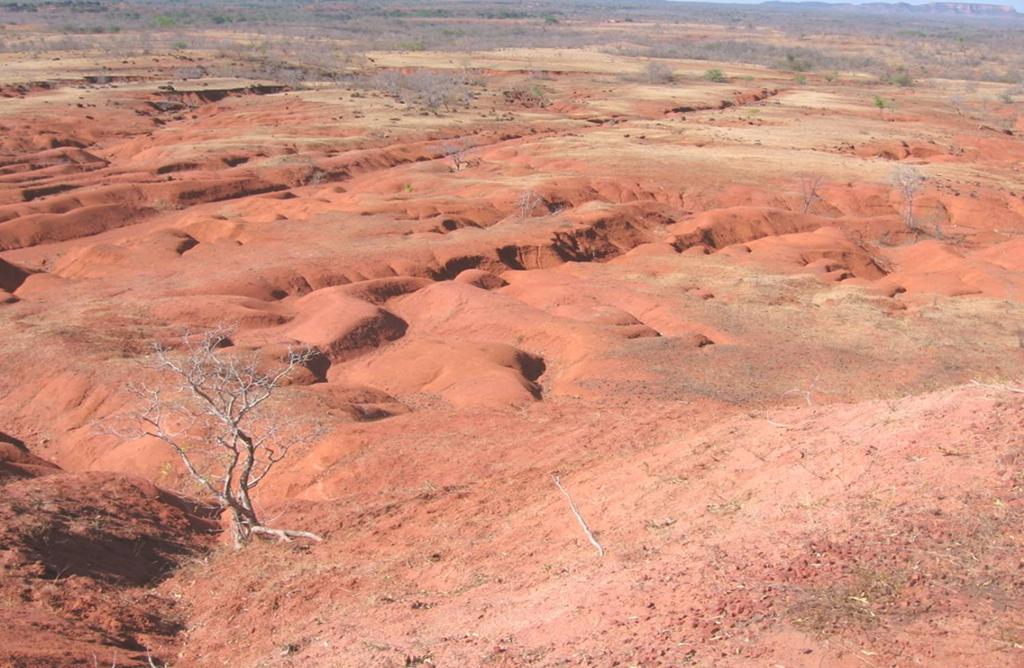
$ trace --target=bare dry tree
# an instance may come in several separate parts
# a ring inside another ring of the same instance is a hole
[[[223,512],[230,511],[236,548],[244,545],[255,535],[265,535],[285,541],[300,537],[320,542],[321,537],[310,532],[268,527],[260,521],[250,495],[295,445],[314,431],[310,428],[297,428],[265,410],[268,401],[289,375],[309,362],[315,353],[309,349],[289,350],[282,366],[274,371],[264,371],[255,352],[242,355],[223,349],[230,344],[231,330],[225,326],[198,334],[187,333],[182,336],[182,351],[177,353],[159,345],[154,346],[154,368],[172,379],[163,386],[132,385],[129,389],[140,398],[140,406],[126,417],[141,425],[138,434],[157,438],[169,445],[180,458],[188,472],[204,492],[211,494]]]
[[[917,232],[918,228],[915,217],[915,201],[925,182],[925,178],[917,168],[910,166],[899,166],[893,171],[892,182],[903,200],[903,220],[908,230]]]
[[[824,180],[822,176],[814,174],[802,176],[800,180],[800,189],[802,204],[802,213],[808,213],[817,202],[822,199],[818,191]]]
[[[519,219],[520,222],[524,221],[532,216],[534,211],[539,204],[543,201],[533,190],[528,189],[521,192],[517,199],[517,204]]]
[[[940,211],[933,211],[930,215],[925,216],[923,220],[919,219],[914,221],[916,231],[930,234],[934,238],[941,241],[946,240],[957,243],[958,239],[948,236],[943,226],[945,221],[945,218]]]
[[[957,94],[950,96],[948,101],[954,110],[958,115],[963,116],[963,110],[965,105],[964,96]]]

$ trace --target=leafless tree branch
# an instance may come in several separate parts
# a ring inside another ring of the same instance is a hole
[[[131,416],[139,426],[136,435],[157,438],[171,447],[200,488],[214,497],[224,511],[231,511],[236,546],[244,545],[255,534],[289,541],[294,538],[322,539],[309,532],[267,527],[259,521],[250,493],[289,452],[300,436],[311,434],[311,429],[288,430],[282,417],[266,414],[263,407],[289,375],[309,362],[316,352],[308,349],[290,350],[281,367],[269,372],[262,369],[257,354],[240,354],[231,349],[231,329],[222,326],[200,334],[184,333],[180,351],[154,345],[153,367],[171,379],[163,387],[135,386],[128,387],[140,400]]]

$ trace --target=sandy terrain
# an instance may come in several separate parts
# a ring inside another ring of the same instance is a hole
[[[466,103],[431,112],[379,89],[324,81],[298,86],[230,77],[176,78],[179,69],[213,54],[52,60],[0,53],[0,486],[0,665],[20,666],[685,666],[1018,666],[1024,664],[1024,393],[1024,153],[1018,104],[991,106],[1001,84],[975,86],[958,113],[947,101],[952,82],[930,78],[908,88],[750,66],[666,59],[673,81],[649,82],[648,60],[589,49],[502,49],[469,53],[374,51],[366,55],[374,72],[473,72]],[[129,383],[147,378],[152,343],[224,323],[236,327],[231,344],[275,364],[287,346],[313,346],[319,354],[278,396],[273,410],[320,423],[323,433],[296,446],[257,493],[258,508],[274,523],[321,533],[323,543],[261,541],[235,552],[173,451],[154,438],[129,438],[103,426],[133,404]],[[899,166],[922,176],[911,227],[892,177]],[[606,553],[599,557],[552,478],[567,489]],[[702,78],[709,67],[724,71],[724,84]],[[896,102],[880,111],[875,94]]]

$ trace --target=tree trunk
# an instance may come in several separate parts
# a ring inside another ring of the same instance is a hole
[[[254,513],[232,498],[228,504],[232,514],[232,530],[236,549],[239,549],[248,542],[251,536],[253,527],[260,525]]]

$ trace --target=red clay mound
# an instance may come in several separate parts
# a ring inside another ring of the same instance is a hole
[[[15,479],[28,478],[51,474],[61,470],[57,466],[31,454],[20,440],[0,432],[0,485]]]
[[[679,250],[701,245],[716,249],[773,235],[807,232],[832,223],[832,220],[814,215],[766,207],[739,206],[722,209],[715,209],[698,214],[687,220],[674,225],[670,229],[675,239],[674,244]]]
[[[645,325],[630,313],[614,304],[618,300],[614,294],[598,297],[587,282],[569,273],[555,270],[537,270],[526,272],[509,272],[505,275],[512,284],[501,290],[502,294],[510,295],[525,303],[556,316],[572,320],[609,326],[612,330],[626,338],[633,338],[660,335],[657,331]]]
[[[571,363],[603,349],[605,340],[613,337],[599,326],[556,316],[525,303],[501,290],[489,291],[454,281],[435,284],[398,300],[393,305],[395,312],[408,322],[412,331],[435,338],[496,342],[541,355],[548,362]]]
[[[282,336],[316,347],[333,362],[353,357],[363,351],[377,347],[383,342],[399,338],[405,333],[406,323],[392,313],[360,299],[349,296],[350,288],[346,285],[315,291],[297,300],[293,305],[297,314],[294,320],[280,330]]]
[[[887,254],[894,262],[894,271],[877,285],[886,292],[900,291],[942,294],[952,296],[974,295],[1017,300],[1024,299],[1024,275],[1021,271],[1024,242],[1017,240],[972,253],[963,254],[951,245],[935,240],[927,240],[905,247],[890,249]]]
[[[577,308],[567,308],[565,315],[546,311],[504,292],[517,286],[489,291],[466,284],[449,281],[435,284],[394,301],[392,308],[409,324],[410,332],[435,338],[501,343],[542,358],[546,366],[544,380],[545,392],[553,396],[576,396],[591,395],[606,382],[649,379],[648,373],[625,359],[608,353],[618,342],[639,337],[651,338],[658,333],[615,307],[581,302]],[[536,292],[539,304],[544,301]]]
[[[432,340],[402,341],[347,368],[343,371],[346,378],[378,387],[401,398],[411,394],[439,395],[455,406],[499,406],[520,404],[541,398],[541,388],[536,382],[546,367],[540,358],[503,344]]]
[[[1,259],[0,260],[0,290],[13,293],[24,281],[27,277],[28,273],[20,268]]]
[[[843,280],[854,277],[875,280],[885,275],[877,260],[862,246],[850,240],[841,229],[834,227],[822,227],[814,231],[766,237],[750,242],[727,247],[720,252],[740,260],[750,259],[770,270],[788,272],[810,272],[831,280]]]
[[[94,235],[113,228],[131,223],[134,214],[121,205],[97,205],[80,207],[65,213],[47,213],[26,215],[0,224],[0,250],[16,249],[48,242],[59,241]]]
[[[109,275],[121,270],[127,273],[137,273],[140,267],[152,269],[173,261],[194,248],[198,243],[196,239],[177,229],[160,229],[139,238],[131,238],[114,243],[98,243],[75,246],[55,262],[52,272],[63,277],[74,278],[89,278]]]
[[[970,257],[977,260],[986,262],[1012,272],[1024,272],[1024,239],[1016,239],[973,252]]]
[[[893,211],[892,200],[893,192],[892,187],[886,184],[857,182],[845,184],[825,184],[820,191],[823,201],[816,204],[813,210],[818,211],[826,207],[846,216],[857,217],[874,217],[891,215]]]
[[[674,304],[644,291],[627,288],[620,283],[601,281],[599,267],[593,264],[566,264],[554,270],[505,273],[511,284],[500,292],[560,318],[569,319],[594,325],[597,330],[627,339],[666,337],[698,347],[714,342],[730,342],[731,337],[713,327],[692,320]],[[669,273],[679,268],[680,256],[670,245],[652,244],[654,251],[622,255],[611,263],[637,267],[640,259],[644,271],[656,276],[662,272]],[[704,298],[713,296],[694,288]]]
[[[454,280],[461,283],[465,283],[487,290],[493,290],[507,285],[506,281],[501,277],[487,271],[478,269],[467,269],[456,276]]]
[[[0,478],[0,563],[0,595],[7,603],[0,607],[0,664],[23,667],[106,665],[133,666],[148,665],[147,652],[164,661],[174,655],[173,642],[182,622],[173,601],[148,591],[185,557],[201,548],[212,525],[195,513],[198,509],[138,478],[112,474],[62,472],[9,443],[0,443],[0,472],[15,471],[16,475]]]
[[[857,146],[852,152],[856,156],[867,158],[879,158],[896,161],[912,158],[928,159],[947,155],[947,151],[935,143],[913,142],[893,139],[868,143]]]
[[[287,323],[291,314],[279,303],[249,297],[224,295],[169,296],[152,305],[152,312],[155,316],[172,322],[185,323],[193,327],[212,327],[225,323],[243,329],[268,327]]]
[[[431,280],[424,278],[405,276],[372,279],[349,284],[342,286],[341,292],[373,304],[383,304],[392,298],[413,292],[432,284]]]

